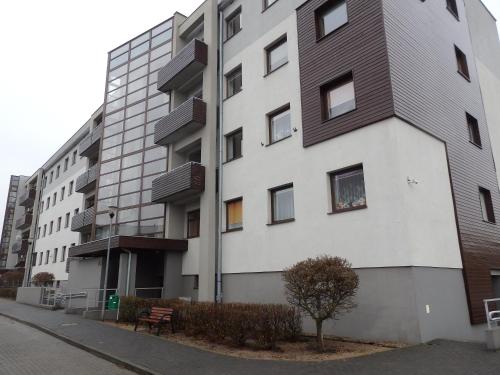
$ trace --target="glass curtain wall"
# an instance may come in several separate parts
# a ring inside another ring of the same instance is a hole
[[[152,181],[167,170],[167,148],[154,145],[154,127],[156,122],[170,111],[170,97],[156,89],[158,71],[171,60],[172,19],[165,22],[130,41],[109,53],[106,89],[103,138],[101,150],[101,163],[98,194],[96,224],[96,239],[108,237],[109,218],[106,212],[109,206],[118,206],[116,235],[163,237],[164,205],[155,205],[151,203]]]

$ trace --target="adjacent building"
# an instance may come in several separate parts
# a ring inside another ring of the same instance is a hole
[[[347,258],[361,277],[356,309],[335,323],[335,334],[368,339],[424,342],[437,338],[476,340],[482,337],[485,320],[483,298],[500,297],[500,234],[497,223],[500,195],[495,159],[500,156],[500,114],[498,106],[500,87],[500,47],[494,19],[479,0],[400,1],[310,0],[206,0],[188,17],[179,13],[109,52],[102,115],[93,115],[85,139],[74,138],[44,166],[44,179],[76,149],[79,161],[66,177],[45,186],[40,197],[44,205],[57,194],[55,207],[40,213],[37,226],[43,233],[35,244],[32,272],[47,269],[53,261],[63,268],[62,255],[70,254],[68,289],[107,288],[109,293],[150,297],[187,297],[197,301],[252,302],[285,302],[281,272],[298,261],[324,254]],[[74,201],[59,203],[61,189],[79,172]],[[64,228],[68,211],[73,235],[66,230],[57,237],[58,218]],[[43,238],[44,227],[53,221],[54,238]]]

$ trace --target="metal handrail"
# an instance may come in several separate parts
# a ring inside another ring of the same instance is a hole
[[[487,299],[483,300],[485,308],[488,327],[488,329],[492,329],[493,325],[494,324],[499,325],[500,323],[500,311],[498,305],[495,308],[495,310],[490,310],[490,305],[491,303],[495,303],[500,304],[500,298],[495,298],[493,299]]]

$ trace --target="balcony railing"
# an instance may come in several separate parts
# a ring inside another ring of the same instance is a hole
[[[85,157],[89,157],[97,154],[99,149],[99,145],[103,130],[103,126],[99,125],[84,138],[80,143],[78,147],[79,155]]]
[[[36,195],[36,189],[30,189],[30,190],[21,195],[19,199],[20,205],[26,207],[31,207],[33,206]]]
[[[92,207],[80,213],[73,216],[71,224],[71,230],[75,232],[86,232],[90,230],[92,226],[95,215],[95,207]]]
[[[16,221],[16,229],[21,230],[22,230],[26,229],[30,227],[32,223],[32,214],[28,213],[24,215],[21,218]]]
[[[206,123],[206,104],[203,100],[193,97],[188,100],[179,106],[173,111],[156,123],[155,128],[155,134],[154,139],[156,144],[161,145],[167,145],[177,141],[202,128]]]
[[[95,189],[98,170],[98,165],[96,164],[87,171],[78,177],[76,181],[75,191],[79,193],[88,193]]]
[[[12,253],[15,254],[24,253],[25,255],[28,249],[29,243],[29,241],[25,239],[23,240],[19,240],[13,243],[12,248]]]
[[[161,91],[166,92],[176,89],[182,86],[197,74],[201,72],[207,64],[208,58],[208,48],[205,43],[197,39],[194,39],[189,43],[164,67],[159,71],[158,76],[157,88]]]
[[[156,203],[162,203],[177,202],[194,197],[204,191],[205,185],[205,167],[198,163],[191,162],[176,168],[153,181],[152,192],[152,201]]]

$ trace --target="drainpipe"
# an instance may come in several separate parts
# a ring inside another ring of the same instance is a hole
[[[130,285],[130,279],[131,263],[131,259],[132,255],[131,251],[124,249],[123,249],[128,255],[127,273],[126,286],[126,291],[125,295],[127,296],[129,295]]]

